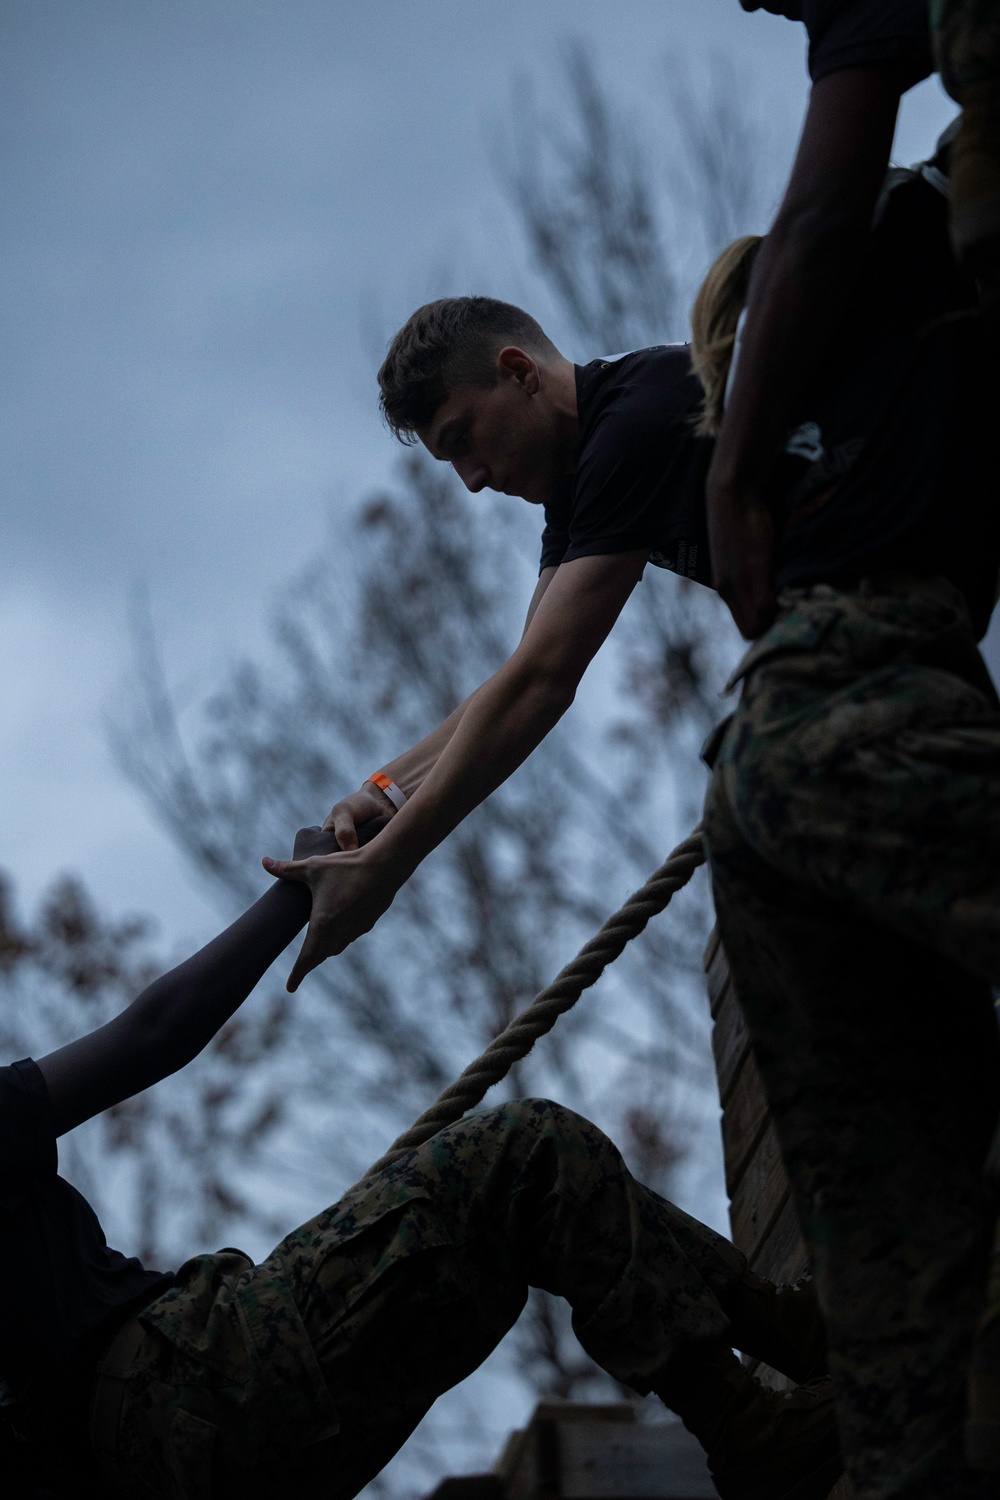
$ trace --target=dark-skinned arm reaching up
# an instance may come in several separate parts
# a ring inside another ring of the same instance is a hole
[[[888,165],[901,93],[913,82],[911,70],[889,64],[845,69],[821,79],[812,90],[791,178],[773,227],[761,247],[753,273],[741,348],[707,484],[708,522],[714,582],[746,639],[762,635],[777,613],[773,583],[774,525],[762,495],[768,470],[785,437],[804,388],[818,372],[846,314]]]
[[[267,970],[309,919],[311,900],[307,887],[281,882],[273,886],[235,922],[193,956],[152,982],[126,1009],[102,1027],[38,1060],[47,1088],[57,1136],[63,1134],[84,1121],[160,1081],[191,1061],[240,1007]],[[326,854],[337,848],[336,836],[316,828],[300,830],[295,840],[295,857],[301,859]]]

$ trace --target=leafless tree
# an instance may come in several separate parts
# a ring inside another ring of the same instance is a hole
[[[146,1097],[108,1115],[74,1151],[76,1178],[88,1187],[88,1163],[119,1162],[127,1182],[113,1213],[132,1213],[131,1245],[168,1261],[182,1235],[189,1250],[246,1232],[253,1244],[337,1196],[432,1097],[536,991],[691,824],[701,790],[696,747],[720,710],[717,693],[735,644],[714,595],[666,575],[642,582],[598,676],[606,689],[589,721],[578,712],[423,865],[374,932],[316,973],[294,998],[268,983],[164,1105]],[[393,491],[368,500],[315,563],[283,589],[269,656],[235,665],[207,701],[180,715],[147,620],[138,617],[133,711],[112,728],[119,760],[228,914],[260,891],[259,855],[286,851],[294,827],[321,819],[332,800],[440,720],[510,654],[530,590],[537,542],[526,507],[485,506],[411,455]],[[566,59],[564,125],[538,130],[530,154],[515,140],[502,169],[536,273],[595,355],[683,335],[691,262],[737,228],[756,191],[753,138],[729,88],[697,99],[672,84],[674,139],[686,142],[682,175],[660,173],[636,125],[616,112],[588,56],[576,48]],[[594,1118],[618,1140],[636,1171],[661,1191],[669,1190],[711,1075],[697,969],[709,919],[706,885],[700,880],[496,1093],[550,1093]],[[12,1050],[59,1042],[105,1018],[142,983],[150,965],[143,932],[101,923],[78,886],[63,886],[30,930],[7,918],[0,971],[0,1026]],[[536,1390],[576,1396],[607,1390],[607,1379],[579,1354],[558,1304],[538,1296],[513,1336],[507,1362]],[[440,1466],[443,1426],[432,1418],[388,1489],[412,1495]],[[466,1455],[497,1437],[465,1407]],[[176,1183],[187,1172],[195,1190],[181,1199]],[[31,1035],[20,997],[32,991]]]
[[[570,107],[543,111],[535,104],[519,110],[520,132],[508,141],[499,163],[502,181],[517,212],[536,267],[575,328],[598,353],[609,353],[663,340],[678,329],[678,279],[667,253],[662,222],[662,197],[635,124],[617,112],[596,71],[590,53],[579,44],[571,44],[564,57],[565,88],[559,102]],[[530,84],[521,92],[531,100]]]
[[[399,492],[380,496],[363,507],[352,538],[339,537],[340,552],[352,559],[353,585],[347,602],[323,559],[290,588],[275,628],[275,658],[268,664],[242,663],[208,704],[194,744],[186,746],[149,635],[139,637],[140,692],[134,716],[115,734],[119,757],[197,868],[235,903],[257,894],[260,852],[286,846],[290,827],[321,816],[333,796],[422,734],[500,665],[515,642],[532,577],[523,552],[533,535],[514,508],[488,513],[415,454],[404,463]],[[579,723],[555,733],[519,773],[461,826],[404,889],[376,931],[318,972],[291,1007],[293,1034],[309,1033],[308,1091],[319,1090],[331,1119],[343,1110],[352,1119],[359,1146],[350,1151],[337,1124],[344,1172],[361,1171],[375,1141],[406,1119],[528,1001],[581,940],[661,857],[674,831],[664,808],[662,837],[651,836],[650,808],[601,772],[602,736]],[[691,1067],[701,1029],[689,1018],[684,988],[696,966],[703,921],[691,932],[689,915],[637,947],[619,984],[644,997],[612,1021],[596,1006],[586,1024],[569,1020],[511,1080],[508,1092],[553,1087],[594,1109],[613,1072],[641,1073],[649,1069],[661,1082],[671,1069]],[[600,1087],[577,1064],[579,1026],[604,1052]],[[628,1134],[627,1112],[617,1111],[614,1127]]]
[[[233,905],[257,894],[260,853],[287,845],[289,829],[322,816],[333,798],[442,718],[505,659],[515,642],[532,579],[525,552],[538,544],[526,506],[486,509],[413,454],[404,461],[399,490],[368,502],[337,551],[352,564],[348,599],[323,558],[285,592],[272,661],[237,666],[185,738],[148,634],[139,638],[140,690],[131,721],[117,728],[118,755],[196,867]],[[678,833],[669,798],[636,797],[623,771],[632,748],[610,722],[608,735],[578,720],[554,733],[535,756],[450,837],[401,892],[377,930],[320,969],[293,999],[275,992],[287,1045],[270,1066],[294,1080],[298,1108],[271,1140],[274,1164],[313,1162],[312,1207],[338,1195],[433,1096],[532,996],[664,854]],[[617,971],[511,1077],[498,1095],[553,1095],[601,1122],[655,1186],[666,1191],[689,1131],[688,1096],[675,1095],[671,1079],[707,1077],[704,1020],[694,978],[707,929],[704,902],[689,896],[616,966]],[[536,1302],[514,1337],[511,1358],[540,1387],[578,1393],[608,1387],[607,1379],[583,1358],[555,1306]],[[617,753],[621,779],[608,769]]]

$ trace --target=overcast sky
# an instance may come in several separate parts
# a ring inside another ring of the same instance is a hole
[[[748,105],[766,119],[783,161],[792,150],[806,94],[802,28],[717,0],[143,0],[2,0],[4,350],[0,693],[3,702],[0,860],[31,895],[63,868],[79,869],[108,908],[159,912],[167,940],[204,936],[212,920],[202,892],[109,757],[103,724],[125,674],[129,599],[146,590],[173,681],[192,694],[209,687],[235,652],[256,646],[281,585],[364,492],[390,476],[398,453],[376,419],[373,376],[385,340],[419,300],[472,289],[518,299],[527,285],[524,259],[495,180],[495,137],[522,107],[526,78],[549,90],[567,38],[588,39],[615,97],[655,121],[669,56],[676,72],[697,82],[720,55],[730,58]],[[908,98],[897,153],[904,160],[924,154],[952,109],[932,81]]]

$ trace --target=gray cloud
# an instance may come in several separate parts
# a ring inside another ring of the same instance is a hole
[[[206,686],[231,652],[257,641],[279,583],[316,547],[328,518],[391,473],[396,454],[374,411],[373,376],[380,342],[423,296],[471,286],[517,297],[530,282],[493,175],[490,134],[519,109],[515,79],[532,73],[545,87],[568,35],[592,40],[605,76],[624,103],[651,108],[664,86],[663,54],[696,79],[714,47],[731,52],[744,84],[791,148],[805,93],[801,30],[770,17],[744,15],[733,0],[640,0],[612,8],[602,0],[351,0],[175,0],[171,2],[7,0],[0,7],[4,136],[3,319],[6,373],[0,428],[4,452],[0,688],[7,710],[0,740],[3,785],[0,861],[18,869],[31,889],[61,865],[81,868],[109,901],[154,907],[171,923],[203,923],[204,909],[165,843],[109,762],[100,715],[122,672],[127,602],[137,582],[146,584],[175,676]],[[925,87],[904,129],[921,145],[946,109]]]

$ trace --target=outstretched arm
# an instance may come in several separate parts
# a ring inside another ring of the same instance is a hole
[[[774,225],[762,245],[753,271],[743,343],[707,483],[708,520],[714,582],[745,638],[756,638],[770,623],[776,608],[772,585],[773,523],[761,496],[768,469],[785,436],[802,389],[818,369],[845,316],[889,160],[900,96],[910,79],[899,67],[848,68],[822,79],[813,88],[791,179]]]
[[[390,777],[409,799],[430,773],[459,726],[474,695],[470,695],[445,721],[415,746],[380,768]],[[396,812],[395,806],[382,790],[370,782],[365,782],[360,789],[335,804],[323,827],[336,833],[340,850],[349,851],[358,848],[358,829],[364,825],[382,827]],[[530,602],[524,629],[527,630],[542,598],[557,571],[556,566],[542,570]]]
[[[273,886],[231,926],[193,956],[153,982],[126,1009],[106,1025],[37,1061],[46,1083],[58,1136],[89,1118],[160,1081],[193,1060],[244,1001],[273,962],[309,920],[310,894],[306,886],[282,882]],[[314,828],[300,831],[295,840],[295,857],[302,858],[330,853],[338,847],[332,835]]]
[[[271,874],[308,883],[314,893],[309,931],[287,983],[293,991],[307,972],[370,929],[417,866],[438,843],[524,761],[572,703],[579,682],[641,576],[648,553],[635,551],[623,554],[586,557],[561,565],[537,606],[516,652],[467,702],[461,720],[421,786],[378,837],[362,850],[293,862],[263,861]]]

